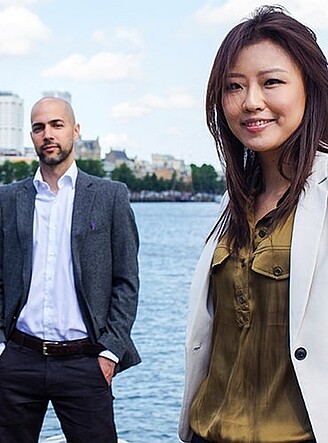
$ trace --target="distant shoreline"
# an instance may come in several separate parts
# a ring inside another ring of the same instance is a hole
[[[189,192],[169,191],[158,192],[152,191],[142,191],[138,192],[130,192],[130,201],[134,203],[143,202],[202,202],[220,202],[223,196],[219,194],[207,193],[193,193]]]

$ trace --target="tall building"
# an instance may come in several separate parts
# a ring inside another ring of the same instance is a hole
[[[2,153],[11,152],[15,151],[18,155],[23,154],[23,137],[24,115],[23,100],[17,95],[10,92],[0,92],[0,149]]]
[[[42,93],[43,97],[53,97],[62,99],[66,101],[71,104],[71,100],[72,100],[71,94],[67,91],[49,90],[47,91],[43,91]]]

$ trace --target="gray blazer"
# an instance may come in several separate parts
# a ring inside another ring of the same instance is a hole
[[[138,235],[134,217],[129,202],[127,190],[125,185],[91,176],[79,170],[77,178],[73,208],[71,242],[75,285],[79,304],[90,338],[95,343],[99,343],[119,357],[120,361],[116,371],[121,371],[140,362],[140,358],[131,339],[131,330],[136,314],[139,284],[137,256],[138,250]],[[36,193],[32,178],[0,187],[0,341],[4,341],[8,338],[27,299],[32,274],[33,220]]]

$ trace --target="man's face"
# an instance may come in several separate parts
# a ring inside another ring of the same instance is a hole
[[[31,136],[36,152],[40,159],[40,162],[46,165],[57,165],[65,162],[68,166],[74,159],[74,154],[73,150],[74,142],[79,136],[79,125],[75,124],[73,116],[67,104],[63,101],[50,98],[47,98],[40,101],[33,107],[31,117]]]

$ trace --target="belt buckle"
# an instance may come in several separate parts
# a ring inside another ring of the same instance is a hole
[[[51,355],[50,351],[49,353],[48,350],[48,346],[51,345],[56,345],[60,343],[57,341],[43,341],[42,344],[42,355],[47,356]]]

